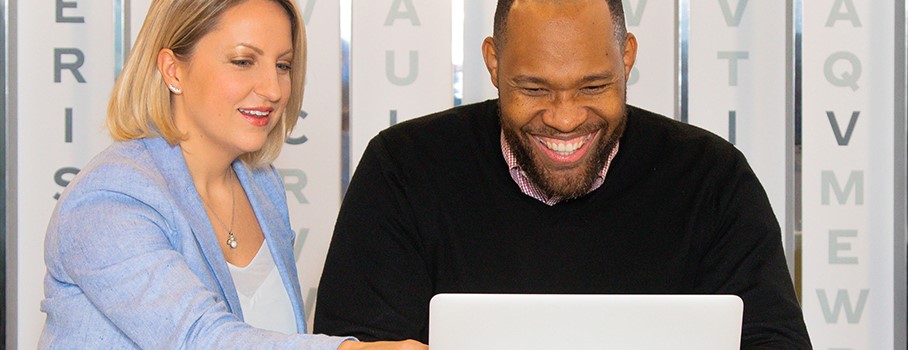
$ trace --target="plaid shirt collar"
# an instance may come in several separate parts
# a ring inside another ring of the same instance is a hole
[[[502,130],[500,137],[501,150],[504,157],[509,168],[509,172],[512,178],[517,184],[523,193],[544,203],[547,205],[552,206],[562,201],[563,197],[557,196],[547,197],[536,184],[531,181],[525,172],[520,167],[513,152],[507,143]],[[587,193],[594,191],[603,185],[606,174],[612,161],[617,153],[620,142],[615,145],[610,153],[607,160],[598,174]]]

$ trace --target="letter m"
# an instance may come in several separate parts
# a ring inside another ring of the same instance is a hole
[[[821,201],[822,205],[830,205],[830,193],[834,192],[838,203],[843,205],[847,202],[853,190],[855,197],[855,205],[864,205],[864,171],[855,170],[851,172],[845,184],[844,189],[840,185],[833,171],[822,171],[821,176]]]

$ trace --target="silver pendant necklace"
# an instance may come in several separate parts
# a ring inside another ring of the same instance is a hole
[[[228,236],[225,242],[230,249],[237,249],[238,243],[233,231],[235,216],[235,187],[234,182],[231,182],[231,194],[232,202],[231,223],[229,227],[226,225],[224,223],[210,205],[209,206],[203,198],[202,203],[209,209],[216,219],[227,232]]]

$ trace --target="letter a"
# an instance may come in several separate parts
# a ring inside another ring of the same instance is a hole
[[[414,6],[411,0],[394,0],[385,22],[384,25],[389,26],[393,25],[395,20],[400,19],[405,19],[409,20],[413,26],[420,26],[421,24]],[[406,8],[404,11],[400,11],[401,4]]]
[[[836,0],[825,25],[825,27],[833,27],[836,21],[843,20],[851,21],[852,26],[857,28],[862,26],[861,22],[856,11],[852,0]],[[843,5],[846,7],[845,12],[841,11]]]

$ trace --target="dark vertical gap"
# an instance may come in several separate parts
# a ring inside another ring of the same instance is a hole
[[[114,59],[115,80],[118,79],[126,60],[130,50],[131,41],[130,22],[130,0],[114,0],[114,26],[115,30],[114,39],[115,37],[114,49],[115,61]]]
[[[351,131],[350,118],[351,101],[350,90],[351,81],[350,76],[351,68],[350,45],[352,38],[352,0],[342,0],[340,4],[341,10],[340,9],[341,54],[341,77],[342,81],[341,88],[341,99],[342,103],[341,110],[341,190],[341,201],[348,187],[351,176],[351,142],[350,135]]]
[[[680,24],[679,28],[680,66],[679,78],[680,80],[680,91],[679,112],[680,121],[687,123],[688,119],[689,75],[688,71],[689,67],[689,34],[690,24],[689,20],[690,10],[690,5],[689,0],[680,0],[679,19]]]
[[[802,220],[803,216],[802,207],[803,200],[802,195],[802,58],[803,0],[794,0],[793,12],[794,36],[794,43],[793,47],[794,57],[794,99],[793,103],[794,115],[794,216],[795,269],[795,286],[799,296],[801,296],[802,274],[802,241]]]
[[[17,311],[18,307],[16,303],[17,283],[16,263],[17,259],[16,214],[16,151],[16,92],[14,88],[17,80],[16,67],[16,0],[3,0],[0,18],[0,78],[3,98],[0,99],[0,169],[4,169],[0,178],[0,253],[0,278],[3,282],[2,297],[4,302],[0,311],[3,323],[0,327],[2,338],[0,345],[13,349],[17,344]]]
[[[908,162],[908,27],[908,10],[904,1],[896,1],[895,5],[894,78],[894,168],[894,185],[895,193],[893,206],[894,212],[894,284],[894,339],[893,343],[895,349],[905,349],[908,342],[908,258],[906,248],[908,241],[908,196]]]
[[[452,78],[453,106],[456,107],[463,104],[463,67],[464,63],[463,48],[460,48],[461,56],[455,60],[452,55]],[[465,11],[466,7],[463,1],[452,1],[452,23],[451,27],[452,31],[452,53],[454,52],[454,43],[459,42],[453,39],[459,37],[462,45],[465,45],[464,29],[465,21]],[[461,21],[460,25],[455,25],[455,21],[458,19],[453,16],[454,12],[459,12],[461,15],[459,19]],[[460,6],[459,11],[454,10],[459,3]],[[456,65],[454,61],[460,62]]]
[[[793,283],[796,287],[798,283],[795,272],[795,258],[794,207],[794,167],[795,157],[794,152],[794,61],[794,0],[786,0],[786,16],[785,59],[786,63],[785,74],[785,94],[786,98],[785,107],[786,112],[785,127],[785,222],[781,223],[784,241],[785,253],[789,271]],[[796,288],[797,295],[800,301],[800,293]]]
[[[6,93],[7,83],[6,36],[7,32],[6,30],[7,4],[3,3],[0,15],[0,79],[3,83],[0,87],[3,96],[0,100],[0,170],[0,215],[0,255],[0,278],[3,288],[0,292],[0,299],[3,299],[3,304],[0,308],[0,316],[4,323],[0,328],[0,345],[6,345],[6,335],[7,315],[6,304],[10,302],[7,298],[6,268],[7,248],[6,241],[7,230],[6,226],[7,220],[7,173],[8,169],[7,164],[7,112]]]

